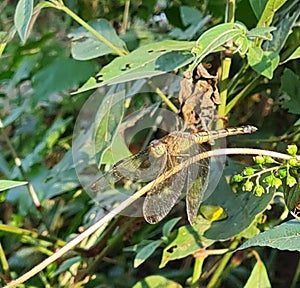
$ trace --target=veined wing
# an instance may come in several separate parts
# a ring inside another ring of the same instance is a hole
[[[153,188],[148,192],[144,201],[143,208],[143,214],[146,221],[151,224],[154,224],[162,220],[170,211],[176,203],[181,194],[185,184],[186,179],[187,167],[185,168],[156,185],[154,182]],[[165,172],[169,171],[181,162],[182,162],[185,157],[180,157],[167,155],[168,159],[166,167]]]
[[[190,224],[194,223],[197,217],[198,211],[203,198],[203,195],[208,185],[209,171],[209,165],[210,161],[206,158],[198,162],[192,163],[188,166],[186,188],[187,186],[186,201],[186,207],[188,219]],[[207,150],[201,145],[192,145],[190,151],[191,149],[191,154],[196,155]]]
[[[154,157],[147,149],[135,155],[126,158],[120,161],[114,165],[112,169],[103,175],[94,182],[90,187],[93,192],[102,192],[109,189],[113,184],[117,182],[123,178],[129,179],[133,181],[148,181],[152,180],[160,175],[164,168],[166,163],[166,154],[163,154],[158,157]]]

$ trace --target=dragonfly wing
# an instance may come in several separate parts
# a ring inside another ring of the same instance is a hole
[[[123,160],[122,160],[113,167],[112,171],[117,177],[124,178],[122,177],[135,181],[142,181],[146,182],[154,179],[160,175],[165,167],[167,154],[163,154],[158,157],[154,157],[147,149],[137,154]]]
[[[146,221],[151,224],[154,224],[162,220],[170,211],[173,207],[180,196],[185,183],[186,175],[186,169],[184,169],[179,172],[173,175],[160,183],[156,185],[154,184],[153,188],[148,192],[144,201],[143,208],[143,214]]]
[[[203,198],[204,193],[208,185],[209,171],[209,159],[204,159],[188,166],[187,177],[187,185],[186,206],[188,219],[190,224],[194,223],[197,217],[198,211]],[[206,150],[202,146],[198,146],[198,153],[204,152]]]
[[[166,159],[166,155],[162,155],[161,157],[154,157],[150,154],[147,149],[137,154],[124,159],[115,164],[111,170],[104,174],[91,184],[90,188],[93,193],[103,192],[110,189],[115,183],[119,181],[123,178],[129,179],[133,181],[148,181],[153,179],[158,176],[165,167]]]

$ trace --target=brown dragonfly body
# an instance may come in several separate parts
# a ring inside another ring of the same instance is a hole
[[[206,143],[229,136],[243,134],[249,134],[255,132],[257,128],[249,125],[241,127],[194,133],[183,132],[175,131],[158,140],[153,140],[147,149],[137,154],[124,159],[119,162],[108,172],[95,181],[91,186],[91,190],[95,192],[104,192],[110,186],[123,178],[125,178],[135,181],[140,181],[144,182],[152,180],[194,156],[208,150],[201,144]],[[186,206],[188,219],[191,224],[195,222],[200,204],[203,198],[203,194],[207,187],[209,171],[209,159],[204,159],[196,163],[191,163],[178,172],[156,185],[147,193],[143,206],[143,215],[147,222],[154,224],[163,219],[170,211],[180,197],[183,190],[186,194]]]

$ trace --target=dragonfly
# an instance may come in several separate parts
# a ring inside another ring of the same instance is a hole
[[[178,131],[174,131],[160,139],[152,140],[146,149],[134,155],[128,157],[115,164],[110,170],[94,181],[90,187],[91,192],[104,192],[123,178],[136,182],[145,182],[153,180],[166,173],[178,165],[186,161],[188,162],[181,170],[155,184],[155,180],[152,187],[148,192],[144,200],[143,207],[143,215],[146,221],[151,224],[155,224],[162,220],[172,209],[184,191],[186,196],[186,208],[188,220],[190,224],[194,224],[196,220],[199,208],[202,201],[203,195],[208,185],[209,173],[209,161],[207,158],[196,162],[189,161],[192,157],[204,152],[208,149],[205,144],[224,137],[243,134],[249,134],[255,132],[258,128],[249,125],[239,127],[193,133]]]

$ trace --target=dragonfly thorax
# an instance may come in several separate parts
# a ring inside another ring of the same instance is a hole
[[[158,158],[164,155],[167,151],[166,145],[161,141],[157,140],[153,140],[150,145],[149,150],[149,151],[154,158]]]

